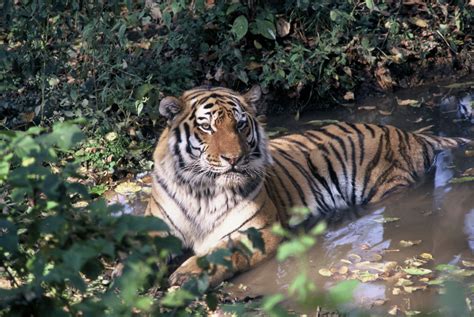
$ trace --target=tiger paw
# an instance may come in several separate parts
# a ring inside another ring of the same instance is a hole
[[[181,285],[188,281],[189,280],[194,276],[198,276],[202,271],[202,270],[197,264],[196,257],[193,256],[186,261],[174,272],[173,272],[169,278],[169,284],[173,286],[176,285]]]

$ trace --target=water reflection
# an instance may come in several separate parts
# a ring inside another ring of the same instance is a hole
[[[467,240],[470,248],[470,250],[474,252],[474,209],[471,209],[466,215],[464,223],[465,223],[464,227],[464,231],[467,236]]]

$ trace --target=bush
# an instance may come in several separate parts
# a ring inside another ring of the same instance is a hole
[[[57,123],[50,132],[40,128],[31,128],[24,132],[0,131],[0,183],[5,190],[0,197],[0,316],[26,315],[83,316],[128,316],[142,314],[186,315],[191,313],[204,316],[209,309],[214,310],[219,304],[216,290],[209,289],[208,276],[214,265],[229,265],[228,258],[234,250],[221,249],[199,261],[206,270],[199,276],[190,280],[177,290],[167,290],[167,277],[172,266],[167,262],[171,255],[179,255],[181,251],[180,241],[172,236],[151,237],[148,233],[168,231],[167,225],[158,218],[133,216],[121,214],[120,206],[108,206],[103,199],[92,199],[89,188],[81,184],[81,176],[77,173],[78,163],[65,160],[75,144],[83,139],[83,135],[77,125],[69,123]],[[307,281],[305,273],[301,274],[290,288],[290,294],[299,302],[313,307],[317,304],[339,304],[349,299],[354,282],[341,285],[326,299],[322,297],[315,301],[314,284]],[[278,256],[281,261],[291,256],[303,256],[316,241],[315,237],[323,232],[324,227],[319,226],[309,233],[297,235],[281,228],[275,228],[275,232],[292,239],[281,246]],[[222,309],[229,311],[262,310],[272,315],[284,316],[288,314],[278,304],[284,297],[279,295],[266,298],[263,302],[251,305],[242,304],[222,305]],[[264,248],[257,230],[248,230],[249,243],[243,252],[248,252],[253,248]],[[111,272],[118,260],[123,264],[123,273],[113,279]]]

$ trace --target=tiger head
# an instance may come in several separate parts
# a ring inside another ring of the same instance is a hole
[[[155,163],[166,165],[165,161],[172,161],[172,166],[167,165],[168,169],[173,168],[174,176],[180,181],[199,187],[219,186],[230,187],[241,186],[248,182],[257,180],[263,176],[266,166],[271,159],[267,149],[267,142],[265,134],[256,116],[256,102],[261,98],[261,89],[256,85],[250,91],[243,95],[229,89],[216,87],[216,88],[201,87],[186,91],[179,97],[166,97],[160,102],[159,111],[167,120],[168,128],[163,132],[154,155]]]

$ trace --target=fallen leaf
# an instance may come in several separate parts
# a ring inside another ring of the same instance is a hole
[[[110,142],[111,142],[117,139],[118,138],[118,134],[115,132],[110,132],[105,135],[105,139]]]
[[[349,101],[354,100],[354,93],[350,91],[348,91],[343,97],[344,100]]]
[[[472,270],[458,269],[460,270],[454,270],[452,273],[453,275],[458,276],[465,277],[469,277],[474,275],[474,271]]]
[[[401,289],[399,288],[393,288],[392,293],[393,295],[397,295],[401,294]]]
[[[462,173],[462,176],[474,176],[474,166],[473,168],[469,168]]]
[[[407,106],[416,107],[420,107],[422,103],[417,100],[412,99],[408,99],[402,100],[397,98],[397,104],[401,106]]]
[[[382,251],[384,253],[389,253],[400,252],[400,249],[387,249]]]
[[[448,182],[454,184],[458,184],[468,182],[474,181],[474,176],[465,176],[457,178],[453,178]]]
[[[412,310],[408,310],[404,312],[406,316],[412,316],[417,315],[421,313],[420,311]]]
[[[444,282],[444,280],[440,279],[433,279],[435,280],[431,280],[426,283],[429,285],[442,285]]]
[[[374,274],[367,271],[363,271],[356,274],[356,278],[362,282],[365,283],[365,282],[369,282],[377,280],[379,277],[379,275],[378,274]]]
[[[425,290],[426,288],[426,286],[405,286],[404,285],[403,290],[408,293],[413,293],[414,291],[421,290]]]
[[[470,157],[474,157],[474,150],[465,150],[464,154],[466,155],[464,156]]]
[[[411,246],[420,244],[423,241],[421,240],[402,240],[398,243],[403,247],[411,247]]]
[[[35,116],[35,112],[33,111],[34,112],[30,112],[22,113],[21,116],[24,122],[25,122],[29,123],[33,121]]]
[[[433,260],[433,256],[429,253],[423,253],[419,255],[421,256],[420,257],[427,260]]]
[[[395,83],[391,76],[391,73],[389,69],[382,64],[384,63],[378,63],[377,67],[374,73],[377,82],[380,87],[384,90],[388,90],[392,89]]]
[[[348,258],[352,260],[352,262],[360,262],[362,259],[359,255],[352,253],[348,255]]]
[[[115,192],[125,195],[130,193],[134,193],[139,191],[143,188],[142,187],[135,183],[131,182],[125,182],[120,184],[115,188]]]
[[[398,286],[409,286],[413,284],[413,282],[411,280],[403,278],[400,278],[395,285]]]
[[[330,270],[326,268],[323,268],[319,270],[318,273],[323,276],[328,277],[332,276],[333,274]]]
[[[341,266],[338,271],[338,273],[344,275],[345,273],[346,275],[348,271],[348,267],[346,266]]]
[[[430,126],[426,126],[412,132],[415,133],[422,133],[430,130],[435,126],[433,125],[428,125]]]
[[[462,260],[462,265],[469,268],[474,268],[474,261],[472,261]]]
[[[424,275],[428,274],[432,272],[430,269],[420,268],[414,267],[410,267],[408,268],[404,268],[403,271],[411,275]]]
[[[372,254],[367,257],[367,260],[374,262],[378,262],[378,261],[382,260],[382,256],[380,254],[376,253]]]
[[[382,217],[380,218],[374,219],[375,222],[380,223],[384,223],[382,224],[388,223],[395,222],[400,220],[400,218],[396,217]]]
[[[417,17],[417,18],[412,19],[412,21],[411,22],[416,25],[422,28],[424,28],[428,27],[428,24],[426,20],[422,19]]]
[[[288,21],[283,18],[279,18],[277,21],[276,26],[278,35],[281,37],[285,37],[286,36],[290,33],[291,25]]]
[[[452,89],[463,88],[470,87],[474,86],[474,81],[469,81],[471,82],[457,83],[456,83],[444,86],[445,88]]]
[[[393,305],[395,306],[392,306],[388,312],[388,314],[393,316],[397,315],[398,310],[399,310],[397,305]]]
[[[374,110],[377,108],[374,106],[362,106],[358,107],[358,110]]]
[[[311,120],[306,122],[306,124],[308,124],[316,126],[320,126],[330,124],[337,123],[340,121],[336,120]]]
[[[387,116],[392,115],[393,112],[386,111],[382,110],[379,110],[379,113],[382,115]]]

